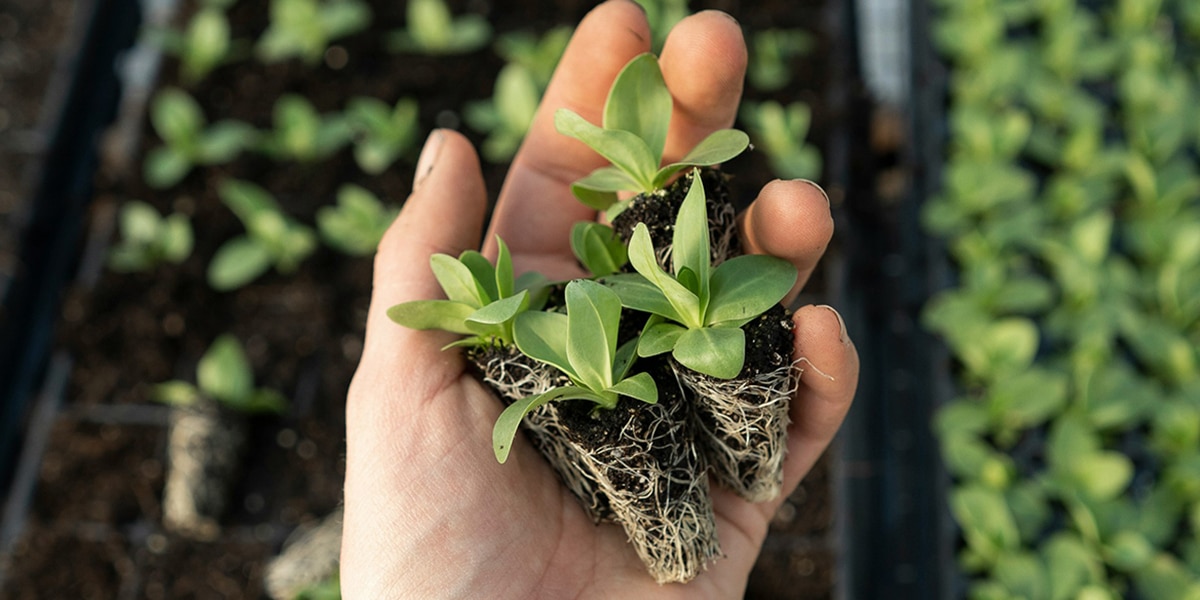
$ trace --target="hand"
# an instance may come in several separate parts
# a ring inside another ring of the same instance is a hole
[[[441,291],[429,268],[429,255],[479,247],[487,199],[477,157],[466,138],[451,131],[434,131],[421,154],[412,196],[379,247],[364,353],[347,400],[347,466],[341,580],[346,598],[565,598],[740,597],[775,510],[822,453],[840,425],[854,395],[859,361],[838,314],[828,307],[805,307],[796,312],[795,352],[830,378],[807,373],[792,404],[783,498],[753,505],[714,485],[713,500],[721,546],[725,554],[689,584],[659,586],[646,573],[619,525],[594,525],[548,465],[520,435],[507,464],[497,464],[491,449],[491,428],[503,404],[467,373],[459,352],[438,350],[455,337],[443,332],[409,330],[387,321],[386,308],[405,301],[440,297]],[[568,233],[573,222],[597,217],[569,194],[569,183],[602,165],[600,158],[578,142],[554,131],[553,111],[565,106],[598,123],[609,85],[625,62],[649,48],[650,33],[643,12],[628,0],[612,0],[595,8],[581,23],[564,56],[502,190],[483,248],[493,258],[497,234],[509,244],[518,273],[534,269],[556,279],[583,275],[569,250]],[[747,60],[739,25],[722,12],[703,12],[683,20],[672,32],[660,57],[664,77],[676,101],[666,156],[677,157],[713,130],[730,126],[735,117]],[[769,183],[740,221],[746,248],[792,260],[801,272],[790,302],[824,251],[833,230],[828,201],[817,186],[798,181]]]

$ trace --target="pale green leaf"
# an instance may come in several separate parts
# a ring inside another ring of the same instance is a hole
[[[470,268],[465,264],[448,255],[440,254],[433,254],[430,259],[431,267],[436,278],[446,294],[449,300],[466,304],[479,308],[489,303],[490,298],[486,297],[483,289]]]
[[[567,355],[568,318],[565,314],[534,311],[527,311],[517,315],[514,322],[514,342],[522,353],[534,359],[551,365],[572,377],[577,377]]]
[[[744,332],[737,328],[701,328],[688,330],[681,334],[675,344],[672,355],[679,363],[692,370],[720,379],[730,379],[736,377],[743,367],[744,363],[745,343]]]
[[[647,373],[641,373],[622,380],[608,390],[650,404],[656,403],[658,398],[658,392],[656,384],[653,378]]]
[[[698,172],[693,172],[690,187],[676,217],[672,241],[672,269],[678,276],[688,269],[696,276],[695,285],[684,285],[689,289],[695,290],[699,299],[699,311],[703,314],[709,302],[709,280],[711,269],[709,230],[704,187]]]
[[[514,271],[511,254],[507,246],[502,239],[497,236],[498,254],[495,269],[495,294],[492,299],[500,299],[507,298],[513,295],[514,291]]]
[[[647,226],[640,222],[635,228],[629,246],[629,259],[635,270],[661,291],[672,307],[676,316],[680,317],[680,322],[691,328],[700,328],[703,323],[699,298],[659,267]]]
[[[155,385],[152,391],[152,399],[167,405],[177,407],[185,407],[194,405],[200,398],[200,393],[195,386],[183,381],[169,381]]]
[[[466,250],[459,255],[458,260],[469,269],[476,283],[483,291],[483,300],[485,304],[500,298],[499,291],[496,286],[498,275],[495,268],[490,261],[479,252],[474,250]]]
[[[637,349],[638,355],[644,357],[654,356],[673,350],[680,336],[688,330],[674,323],[660,323],[647,329],[642,334]]]
[[[271,264],[271,257],[269,251],[255,239],[246,236],[242,236],[228,241],[219,248],[208,265],[207,278],[210,286],[219,291],[228,291],[249,283],[267,271]]]
[[[570,236],[570,243],[574,254],[581,264],[596,278],[605,277],[615,273],[628,262],[627,249],[611,228],[605,225],[589,221],[576,223],[572,228]]]
[[[215,340],[197,364],[197,383],[200,390],[206,395],[218,401],[229,403],[237,403],[253,392],[253,373],[239,341],[232,334],[223,334]]]
[[[597,392],[605,390],[613,385],[612,368],[617,349],[617,338],[621,307],[620,300],[616,293],[597,283],[587,280],[575,280],[568,284],[565,292],[568,315],[567,356],[579,381],[587,387]]]
[[[393,322],[412,329],[421,330],[437,329],[460,334],[472,334],[471,330],[465,326],[465,321],[475,313],[476,309],[470,305],[446,300],[417,300],[394,305],[387,310],[387,315]]]
[[[650,53],[642,53],[627,63],[614,80],[605,103],[602,125],[606,129],[627,131],[641,139],[652,154],[652,168],[657,170],[665,147],[673,103],[671,95],[667,88],[656,57]]]
[[[744,132],[733,129],[725,129],[714,132],[703,140],[681,159],[664,167],[657,172],[655,178],[655,186],[659,187],[665,184],[674,174],[687,167],[699,167],[716,165],[732,159],[743,152],[749,145],[749,138]]]
[[[168,146],[164,146],[151,149],[147,153],[143,165],[143,176],[147,184],[156,189],[164,189],[174,185],[180,181],[191,171],[193,164],[189,158]]]
[[[635,191],[651,191],[658,164],[649,148],[643,140],[634,134],[626,131],[605,129],[591,124],[577,114],[567,109],[559,109],[555,114],[555,126],[558,131],[583,142],[639,184]]]
[[[710,284],[710,298],[705,321],[707,325],[729,322],[745,323],[763,313],[782,300],[795,283],[798,275],[795,266],[788,261],[767,255],[744,255],[725,261],[714,270]]]
[[[519,313],[527,309],[529,304],[529,294],[526,290],[518,294],[493,302],[473,312],[466,320],[472,322],[490,325],[497,325],[505,323],[512,319]]]
[[[682,323],[683,318],[659,288],[638,273],[613,275],[605,278],[605,282],[620,298],[623,306],[643,312],[660,315],[670,320]]]
[[[595,170],[587,176],[571,184],[572,193],[582,202],[586,205],[597,210],[606,210],[618,200],[616,192],[625,191],[635,191],[641,189],[640,185],[622,170],[612,166],[605,166]]]
[[[192,97],[185,92],[176,88],[167,88],[157,93],[151,106],[150,115],[151,122],[158,135],[173,147],[191,147],[195,142],[206,122],[200,107]]]

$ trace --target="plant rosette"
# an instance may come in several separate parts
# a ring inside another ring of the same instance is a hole
[[[216,339],[197,365],[197,385],[178,380],[158,384],[154,390],[154,399],[172,407],[169,421],[166,480],[163,497],[163,521],[166,528],[197,539],[212,540],[219,535],[219,520],[227,508],[229,496],[239,472],[248,432],[247,416],[256,413],[279,413],[286,407],[283,397],[273,390],[253,387],[253,374],[240,343],[232,335],[222,335]]]

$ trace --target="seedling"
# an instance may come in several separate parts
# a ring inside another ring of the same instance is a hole
[[[235,121],[221,121],[208,127],[200,107],[190,95],[176,88],[167,88],[157,93],[151,106],[150,119],[156,132],[167,145],[151,149],[147,154],[143,167],[144,178],[150,186],[162,189],[178,183],[197,165],[204,166],[228,162],[254,143],[258,135],[257,131],[247,124]]]
[[[311,65],[319,64],[332,41],[364,30],[370,24],[371,14],[368,5],[358,0],[272,0],[270,11],[270,24],[257,44],[257,53],[261,61],[271,63],[297,58]]]
[[[729,379],[738,375],[744,365],[745,339],[741,327],[781,301],[798,278],[795,267],[782,259],[764,255],[744,255],[727,260],[714,269],[711,264],[704,188],[698,174],[694,172],[691,186],[676,219],[673,238],[672,275],[659,267],[647,227],[642,222],[636,226],[629,245],[629,259],[637,274],[610,277],[610,281],[624,306],[663,317],[667,321],[650,324],[642,336],[638,349],[639,356],[651,356],[669,351],[678,362],[689,369],[721,379]]]
[[[193,232],[188,216],[176,212],[164,218],[150,205],[139,201],[130,201],[123,204],[120,210],[119,221],[121,242],[110,250],[108,264],[113,270],[121,272],[132,272],[148,270],[166,262],[177,264],[182,262],[191,254],[193,246]]]
[[[340,114],[322,116],[305,97],[287,93],[276,101],[273,108],[273,119],[274,129],[266,134],[260,144],[262,151],[278,160],[295,160],[301,162],[315,162],[330,156],[350,141],[353,132],[347,120]]]
[[[158,39],[167,51],[179,57],[183,81],[189,85],[195,84],[206,77],[214,69],[228,62],[244,50],[239,43],[234,42],[231,38],[230,26],[224,8],[217,3],[211,2],[203,5],[192,17],[183,31],[165,30],[158,32]]]
[[[751,42],[751,58],[748,64],[747,78],[753,87],[761,91],[774,91],[782,89],[791,81],[791,60],[808,53],[813,45],[812,36],[802,30],[792,29],[770,29],[753,34]]]
[[[466,15],[454,18],[443,0],[409,0],[406,13],[406,29],[391,32],[388,41],[389,49],[394,52],[444,55],[469,53],[484,47],[491,40],[492,32],[490,24],[480,15]]]
[[[748,103],[743,107],[741,117],[766,154],[774,173],[780,177],[790,179],[801,178],[812,179],[819,176],[822,168],[822,160],[818,150],[805,142],[811,122],[811,110],[805,103],[794,102],[785,107],[774,101],[767,101],[757,104]]]
[[[255,279],[272,267],[282,273],[291,273],[315,249],[316,239],[311,229],[286,216],[269,193],[256,185],[245,181],[227,180],[220,184],[218,192],[222,200],[242,222],[248,233],[228,241],[218,249],[208,267],[208,281],[213,288],[222,291],[235,289]]]
[[[632,59],[617,76],[604,105],[602,126],[593,125],[569,109],[559,109],[555,116],[555,125],[559,132],[582,141],[612,163],[573,183],[572,192],[585,204],[598,210],[607,210],[610,220],[631,201],[617,202],[617,193],[625,190],[646,195],[660,189],[676,174],[687,167],[715,165],[737,156],[749,145],[749,139],[744,132],[732,129],[719,130],[709,135],[680,160],[661,167],[673,102],[655,56],[646,52]]]
[[[487,100],[467,103],[464,116],[471,127],[488,135],[481,146],[485,158],[494,163],[504,163],[511,159],[520,145],[534,118],[542,93],[529,70],[518,64],[509,64],[501,69],[497,77],[493,96]]]
[[[690,0],[638,0],[638,4],[642,7],[646,14],[651,31],[652,45],[655,50],[661,50],[669,32],[678,22],[691,14],[688,4]]]
[[[506,245],[497,237],[499,247],[497,260],[494,266],[477,251],[465,251],[457,259],[445,254],[434,254],[430,260],[432,270],[447,296],[448,300],[416,300],[393,306],[387,311],[388,317],[400,325],[419,330],[438,329],[470,336],[446,346],[484,346],[494,344],[511,345],[513,341],[513,323],[516,316],[530,309],[537,310],[545,303],[544,278],[536,273],[528,273],[519,278],[514,278],[511,256]]]
[[[159,384],[155,387],[153,396],[155,400],[172,406],[189,407],[205,400],[214,401],[236,412],[246,414],[269,413],[282,413],[286,408],[286,400],[279,392],[266,388],[255,388],[252,369],[239,341],[232,334],[223,334],[216,339],[197,363],[196,384],[176,380]]]
[[[352,184],[345,184],[338,190],[336,207],[322,207],[317,214],[318,231],[326,244],[346,254],[357,256],[369,255],[375,251],[384,233],[398,214],[399,209],[386,207],[368,190]]]
[[[526,32],[511,32],[500,36],[495,45],[496,52],[508,63],[521,65],[528,71],[540,89],[544,90],[548,84],[557,65],[573,33],[573,29],[566,26],[558,26],[539,36]]]
[[[604,277],[618,272],[629,261],[626,247],[611,227],[594,222],[579,222],[573,226],[570,236],[570,243],[574,254],[581,264],[596,278]]]
[[[377,175],[384,171],[413,146],[419,132],[419,113],[417,101],[410,98],[402,98],[392,107],[380,100],[369,97],[358,97],[349,101],[345,115],[354,136],[354,157],[360,168],[368,174]]]
[[[593,401],[597,406],[596,410],[615,408],[621,395],[650,404],[657,403],[658,391],[654,380],[648,373],[628,374],[634,361],[637,339],[618,347],[617,337],[621,313],[621,301],[613,291],[600,284],[586,280],[576,280],[568,284],[565,291],[567,314],[544,312],[527,312],[516,316],[514,331],[517,347],[526,355],[556,367],[570,378],[572,383],[516,401],[503,411],[494,426],[492,447],[500,464],[506,462],[516,431],[525,415],[550,402],[575,399]]]

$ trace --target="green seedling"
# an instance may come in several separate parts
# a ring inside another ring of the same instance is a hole
[[[198,362],[196,373],[196,385],[178,380],[158,384],[153,390],[153,399],[171,406],[188,407],[205,400],[214,401],[234,411],[247,414],[268,413],[281,414],[286,408],[286,400],[279,392],[266,388],[255,388],[252,369],[242,347],[237,338],[230,334],[223,334],[216,339]]]
[[[702,181],[695,171],[691,186],[677,216],[673,238],[672,273],[665,273],[658,265],[648,229],[643,222],[635,227],[629,246],[629,260],[638,274],[612,276],[608,279],[624,306],[662,317],[648,324],[638,348],[638,356],[650,356],[669,351],[680,364],[695,371],[721,379],[735,378],[744,365],[745,339],[741,326],[757,317],[782,300],[798,278],[795,267],[782,259],[764,255],[745,255],[728,260],[715,268],[711,267],[707,213]]]
[[[742,120],[767,156],[773,172],[781,178],[790,179],[802,178],[811,179],[819,177],[822,167],[822,159],[818,149],[805,142],[811,122],[811,110],[805,103],[794,102],[785,107],[773,100],[757,104],[747,103],[741,111]]]
[[[577,280],[569,283],[565,290],[567,314],[544,312],[525,312],[516,317],[514,330],[517,347],[527,356],[553,366],[568,376],[572,383],[515,402],[503,411],[493,429],[493,448],[498,461],[503,464],[507,459],[518,427],[524,416],[549,402],[575,399],[595,402],[597,410],[615,408],[621,395],[650,404],[657,403],[658,391],[654,379],[647,373],[629,375],[638,342],[634,340],[618,347],[617,340],[621,311],[621,301],[613,291],[598,283],[586,280]]]
[[[147,154],[143,167],[144,180],[152,187],[162,189],[178,183],[195,167],[227,163],[256,142],[258,132],[246,123],[234,121],[222,121],[208,126],[200,107],[190,95],[176,88],[168,88],[159,92],[153,100],[150,111],[151,122],[156,132],[166,145],[151,149]]]
[[[506,33],[500,36],[495,45],[496,52],[508,63],[521,65],[528,71],[540,89],[544,90],[549,83],[555,69],[573,33],[573,28],[565,26],[558,26],[539,36],[523,31]]]
[[[164,218],[151,205],[138,201],[128,201],[121,206],[119,217],[121,240],[109,253],[108,264],[113,270],[121,272],[134,272],[148,270],[164,263],[180,264],[191,254],[193,246],[193,230],[187,216],[176,212]]]
[[[384,206],[372,193],[361,187],[351,184],[345,184],[338,190],[336,207],[322,207],[316,215],[319,234],[327,245],[349,255],[362,256],[374,253],[384,233],[398,214],[398,208]]]
[[[520,145],[534,118],[542,93],[529,70],[518,64],[508,64],[498,73],[493,96],[487,100],[468,103],[465,108],[464,117],[471,127],[488,135],[482,145],[483,157],[494,163],[503,163],[510,160]]]
[[[637,3],[644,9],[651,31],[652,46],[656,51],[661,50],[669,32],[678,22],[690,15],[689,0],[637,0]]]
[[[266,133],[259,144],[262,151],[277,160],[295,160],[301,162],[315,162],[328,157],[347,144],[353,136],[353,131],[347,119],[342,114],[321,115],[305,97],[287,93],[276,101],[273,108],[273,130]]]
[[[310,65],[319,64],[332,41],[365,30],[371,22],[371,12],[367,4],[358,0],[272,0],[270,11],[270,24],[259,40],[256,50],[259,59],[267,63],[279,62],[296,57]]]
[[[517,315],[529,310],[539,310],[546,300],[544,277],[532,272],[515,279],[510,252],[504,242],[497,237],[499,250],[495,266],[477,251],[465,251],[457,259],[445,254],[435,254],[430,258],[431,267],[446,296],[447,300],[417,300],[396,305],[388,309],[387,314],[396,323],[417,330],[437,329],[470,336],[446,346],[485,346],[494,344],[513,345],[513,323]]]
[[[336,573],[327,578],[304,588],[297,593],[294,600],[341,600],[340,576]]]
[[[618,272],[629,261],[626,246],[611,227],[594,222],[579,222],[573,226],[570,236],[570,244],[574,254],[581,264],[596,278],[601,278]]]
[[[466,54],[482,48],[488,44],[492,36],[492,29],[487,20],[478,15],[466,15],[455,18],[443,0],[408,0],[406,14],[406,28],[392,32],[388,39],[388,47],[392,52],[437,55]]]
[[[315,250],[316,238],[311,229],[286,216],[270,194],[256,185],[245,181],[227,180],[220,184],[218,192],[222,200],[242,222],[247,234],[229,240],[218,249],[208,267],[207,277],[210,285],[221,292],[235,289],[252,281],[274,266],[279,273],[290,273]]]
[[[751,42],[751,55],[747,71],[747,79],[753,87],[761,91],[775,91],[784,88],[791,80],[791,61],[809,52],[813,46],[812,36],[806,32],[796,29],[770,29],[753,34]]]
[[[354,136],[354,157],[360,168],[368,174],[377,175],[384,171],[413,146],[419,134],[419,112],[417,100],[403,97],[392,107],[380,100],[369,97],[358,97],[350,100],[347,106],[345,115]]]
[[[186,84],[192,85],[203,79],[214,69],[229,62],[245,51],[244,44],[232,40],[229,22],[223,6],[216,3],[206,3],[192,17],[182,32],[168,29],[156,32],[159,42],[165,50],[179,58],[182,78]]]
[[[602,167],[572,184],[572,193],[585,204],[598,210],[608,210],[610,219],[621,211],[629,201],[617,203],[617,193],[623,191],[647,194],[663,188],[674,175],[687,167],[715,165],[735,157],[748,147],[749,139],[744,132],[732,129],[719,130],[709,135],[680,160],[661,167],[674,100],[666,86],[656,56],[645,52],[631,60],[617,76],[604,105],[602,126],[593,125],[569,109],[559,109],[555,115],[555,125],[559,132],[582,141],[610,162],[612,166]]]

